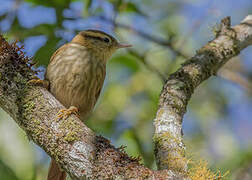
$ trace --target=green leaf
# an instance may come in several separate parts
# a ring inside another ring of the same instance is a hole
[[[84,4],[83,16],[86,17],[90,16],[89,12],[89,8],[91,7],[93,0],[86,0]]]
[[[0,161],[0,173],[1,179],[6,180],[18,180],[17,176],[15,174],[12,169],[1,160]]]
[[[142,15],[146,16],[137,6],[137,5],[131,2],[125,2],[127,3],[122,3],[119,7],[119,11],[121,12],[134,13],[138,13]]]
[[[46,0],[41,1],[39,0],[25,0],[25,1],[33,4],[34,5],[40,5],[49,7],[53,7],[54,5],[54,4],[53,0],[52,1]]]
[[[27,2],[31,3],[35,5],[40,5],[50,7],[67,7],[68,5],[71,1],[69,0],[24,0]]]
[[[113,4],[122,5],[120,4],[124,1],[122,0],[110,0],[108,1]]]
[[[8,14],[6,13],[0,16],[0,21],[6,18]]]
[[[92,0],[86,0],[85,7],[85,8],[87,11],[90,7],[92,3]]]

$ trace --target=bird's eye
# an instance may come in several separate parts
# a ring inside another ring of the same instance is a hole
[[[104,38],[104,42],[109,43],[111,41],[107,38]]]

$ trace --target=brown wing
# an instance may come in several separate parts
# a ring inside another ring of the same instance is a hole
[[[60,52],[64,52],[64,51],[68,46],[68,44],[66,44],[62,46],[56,50],[53,54],[50,59],[49,64],[55,59],[56,55],[60,53]],[[47,79],[47,68],[45,74],[45,79]]]
[[[97,78],[96,80],[98,84],[97,89],[95,96],[96,101],[97,101],[100,95],[102,87],[103,87],[104,80],[106,75],[106,66],[100,64],[96,70],[97,75],[96,79]]]
[[[98,89],[98,90],[96,94],[95,95],[96,103],[99,97],[101,92],[102,86]]]
[[[50,62],[48,63],[50,63],[54,60],[55,56],[61,52],[65,52],[63,51],[67,48],[69,44],[68,43],[64,45],[57,49],[53,54],[50,59]]]

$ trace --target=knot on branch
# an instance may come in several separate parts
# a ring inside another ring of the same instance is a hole
[[[224,18],[221,21],[221,22],[217,28],[217,31],[216,29],[215,34],[216,38],[222,35],[224,35],[230,37],[232,39],[236,39],[236,33],[231,27],[231,20],[230,16],[228,16]]]

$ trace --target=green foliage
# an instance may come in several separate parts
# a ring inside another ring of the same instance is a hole
[[[118,8],[120,12],[123,12],[132,13],[132,12],[141,14],[142,15],[144,14],[137,5],[131,2],[126,2],[121,4],[120,4],[119,8]]]
[[[91,0],[86,0],[85,4],[85,8],[87,11],[90,7],[93,1]]]
[[[87,0],[24,0],[19,2],[15,8],[11,7],[8,11],[0,14],[0,22],[10,19],[11,28],[5,33],[9,40],[19,40],[22,44],[28,37],[43,35],[47,38],[46,43],[35,52],[34,59],[38,66],[46,67],[51,56],[61,43],[67,40],[64,33],[77,33],[83,25],[77,29],[67,26],[67,22],[77,26],[81,18],[89,24],[90,17],[94,19],[104,15],[112,22],[108,27],[114,30],[118,39],[132,43],[137,54],[133,54],[127,51],[120,51],[112,57],[108,63],[107,80],[100,98],[93,113],[87,121],[87,125],[99,134],[105,135],[117,145],[127,145],[126,151],[133,156],[141,155],[145,164],[149,167],[154,167],[153,146],[151,141],[154,130],[152,124],[158,105],[159,95],[162,88],[163,82],[158,73],[167,76],[178,69],[180,65],[185,59],[176,55],[168,45],[162,45],[151,38],[161,39],[172,44],[178,50],[190,56],[194,54],[195,50],[208,40],[211,33],[208,26],[217,20],[209,20],[207,13],[199,19],[190,19],[188,23],[184,14],[184,8],[190,6],[197,7],[204,1],[189,1],[185,3],[181,1],[151,0],[106,0],[113,8],[113,12],[106,13],[102,6],[96,4],[105,1]],[[227,108],[230,102],[227,94],[241,94],[239,87],[222,85],[228,83],[218,78],[212,78],[211,80],[202,84],[195,92],[189,104],[185,122],[193,126],[191,132],[185,132],[185,141],[189,151],[196,153],[213,161],[213,167],[217,160],[221,169],[234,171],[238,168],[245,166],[251,162],[251,151],[241,150],[238,146],[237,140],[233,137],[229,125],[227,134],[223,133],[216,134],[219,123],[230,123]],[[39,6],[49,7],[55,9],[56,19],[55,24],[39,24],[30,28],[26,28],[20,24],[16,8],[24,2],[30,4],[34,7]],[[214,146],[219,148],[228,147],[234,151],[222,154],[225,158],[214,159],[211,142],[214,135],[218,135],[217,139],[226,136],[236,142],[230,145],[226,141]],[[22,175],[18,174],[15,166],[7,164],[0,160],[0,179],[20,179]],[[44,179],[47,169],[41,164],[48,165],[44,162],[40,163],[36,162],[38,173],[34,179]],[[74,12],[70,7],[71,3],[80,1],[83,7],[82,12]],[[106,29],[104,21],[92,24],[92,28]],[[69,18],[63,15],[66,10],[71,10],[74,16]],[[16,136],[16,142],[24,141],[24,135]],[[195,168],[201,172],[210,173],[203,165],[203,169]],[[15,146],[17,150],[21,144],[13,143],[5,146]],[[141,16],[139,23],[134,18]],[[66,140],[72,140],[72,133]],[[200,25],[206,27],[204,33]],[[115,20],[116,26],[110,27]],[[5,117],[0,116],[0,120],[4,121]],[[216,12],[223,12],[217,8]],[[195,34],[201,37],[194,38]],[[142,28],[142,23],[147,25]],[[196,172],[194,177],[198,178]],[[0,148],[4,145],[0,143]],[[224,118],[227,122],[222,121]],[[59,35],[59,31],[63,33]]]
[[[143,15],[145,14],[141,11],[139,6],[135,3],[131,1],[121,0],[109,0],[120,13],[137,13]]]
[[[1,160],[0,161],[0,175],[1,179],[6,180],[18,180],[17,176],[15,174],[12,169]]]
[[[67,5],[72,1],[70,0],[24,0],[27,2],[31,3],[35,5],[40,5],[50,7],[57,7],[57,8],[61,7],[65,8],[63,7],[67,7]]]

